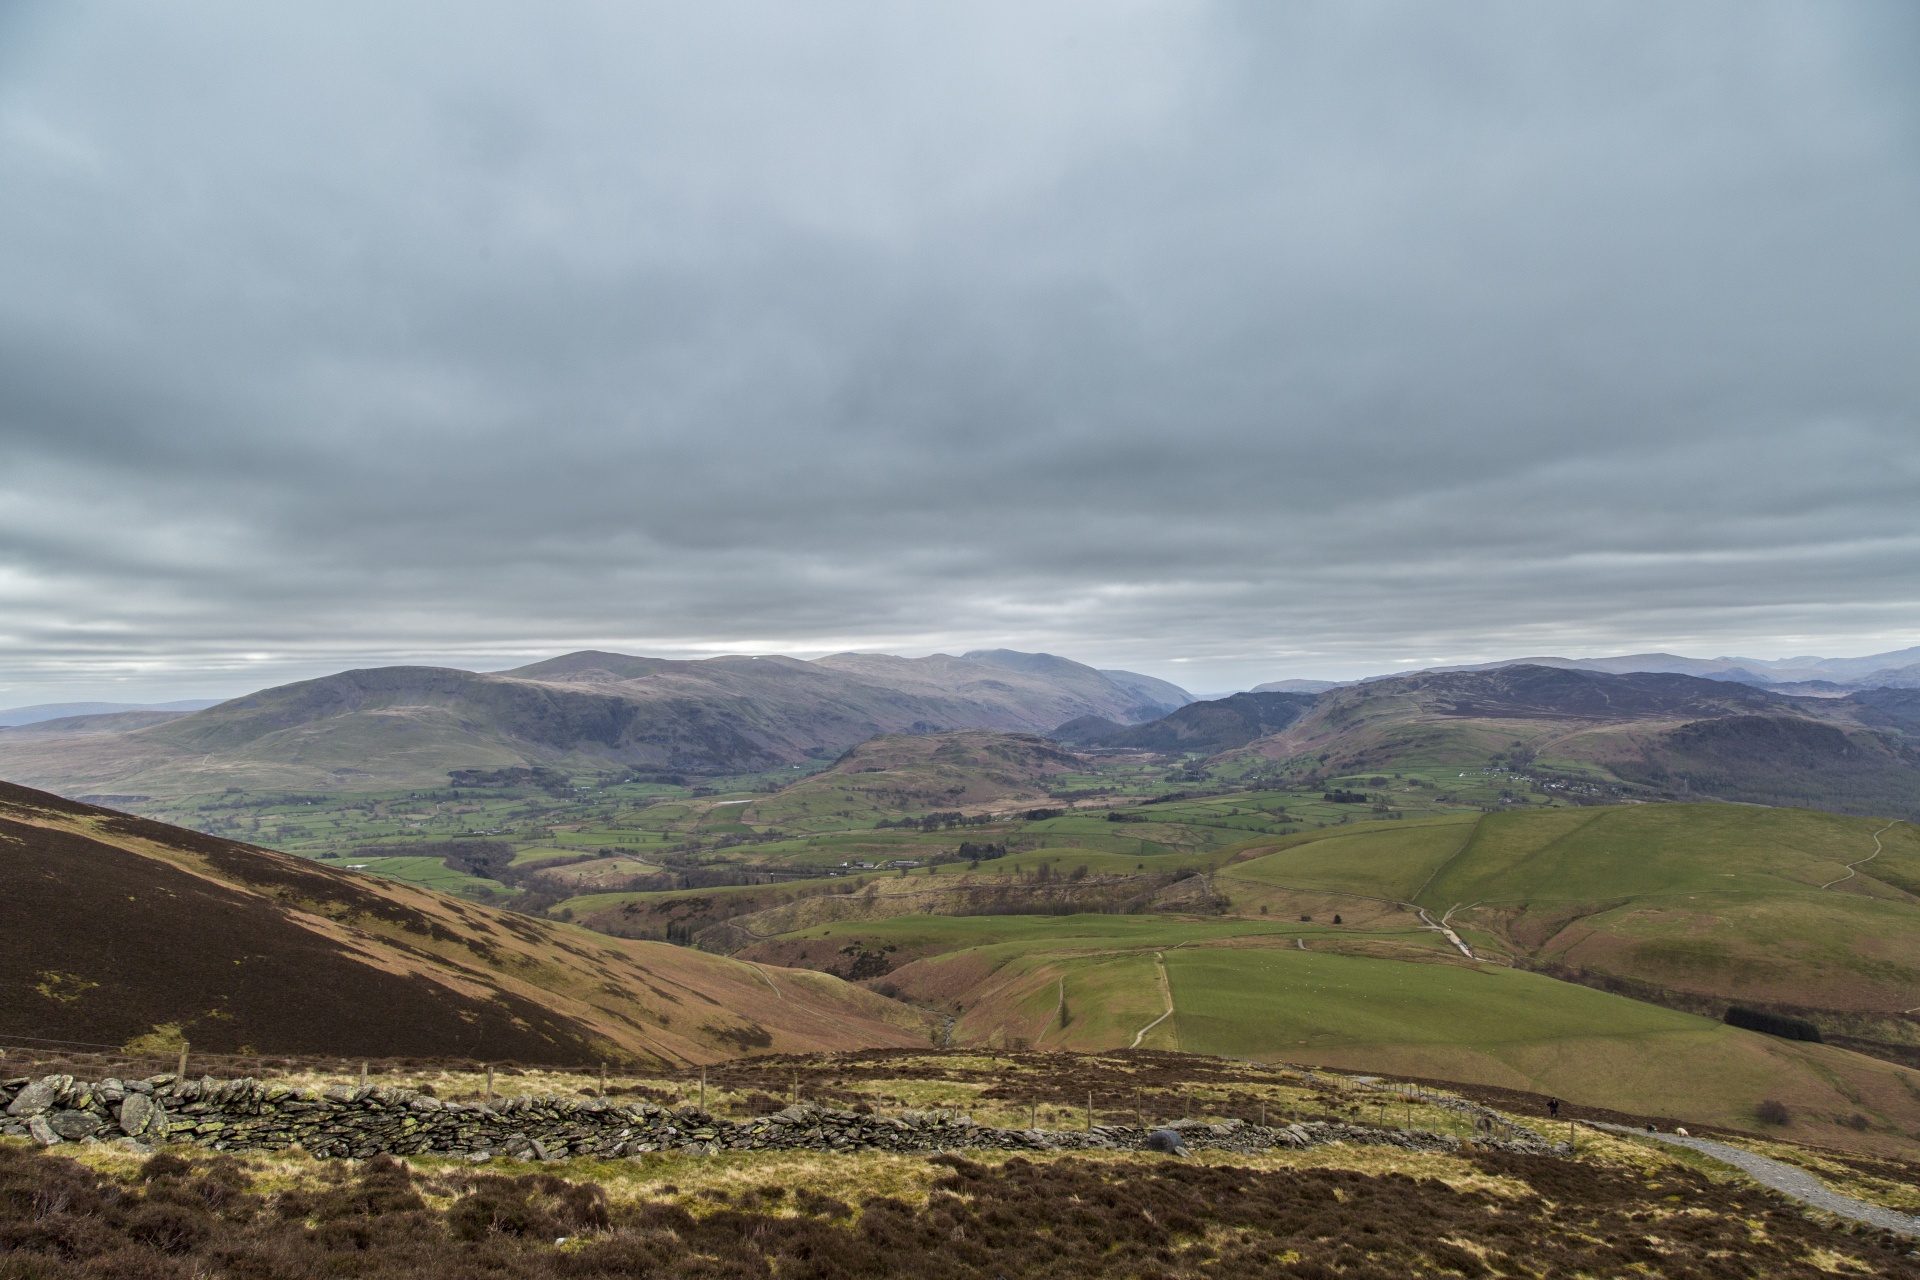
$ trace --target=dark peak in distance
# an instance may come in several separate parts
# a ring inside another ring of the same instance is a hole
[[[1128,727],[1100,716],[1081,716],[1058,726],[1044,735],[1055,741],[1073,743],[1098,744],[1108,736],[1126,731]]]
[[[1222,699],[1192,703],[1150,723],[1103,732],[1083,722],[1071,722],[1054,730],[1053,737],[1092,746],[1216,754],[1280,732],[1294,723],[1319,700],[1314,694],[1243,692]]]

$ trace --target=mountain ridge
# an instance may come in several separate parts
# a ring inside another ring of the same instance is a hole
[[[938,654],[917,660],[872,654],[837,654],[812,662],[784,657],[726,656],[695,662],[583,651],[499,672],[404,666],[362,669],[266,689],[158,724],[55,723],[51,731],[0,730],[0,773],[67,793],[183,794],[228,788],[347,789],[444,786],[451,770],[544,766],[597,769],[635,768],[701,773],[743,773],[833,756],[877,734],[974,728],[1034,732],[1089,713],[1131,722],[1162,714],[1166,705],[1141,701],[1144,695],[1191,697],[1176,687],[1124,672],[1125,681],[1065,658],[992,651],[975,660]]]

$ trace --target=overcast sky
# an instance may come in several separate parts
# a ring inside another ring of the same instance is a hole
[[[416,660],[488,668],[584,646],[673,655],[1020,647],[1155,673],[1202,691],[1530,653],[1860,654],[1920,644],[1920,6],[1895,3],[1152,3],[523,3],[77,3],[0,5],[0,702],[221,695],[350,666]]]

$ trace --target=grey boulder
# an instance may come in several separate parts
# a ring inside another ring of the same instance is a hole
[[[49,1127],[62,1138],[69,1141],[79,1141],[91,1136],[103,1126],[103,1121],[89,1112],[76,1110],[55,1111],[45,1118]]]
[[[130,1137],[141,1138],[159,1109],[149,1096],[138,1094],[131,1094],[123,1101],[119,1110],[118,1121],[121,1130]]]
[[[43,1146],[59,1145],[63,1140],[52,1128],[44,1115],[35,1115],[29,1123],[29,1132],[34,1141]]]
[[[7,1114],[17,1116],[33,1116],[49,1109],[65,1087],[71,1083],[71,1077],[50,1075],[26,1086],[7,1108]]]
[[[1146,1149],[1153,1151],[1182,1156],[1188,1153],[1180,1133],[1170,1128],[1162,1128],[1151,1133],[1146,1140]]]

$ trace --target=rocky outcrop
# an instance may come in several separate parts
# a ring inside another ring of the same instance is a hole
[[[1144,1150],[1152,1130],[1131,1126],[1096,1126],[1087,1130],[1000,1129],[976,1124],[962,1113],[939,1111],[884,1116],[798,1104],[775,1114],[736,1122],[690,1107],[671,1109],[644,1103],[619,1105],[603,1097],[519,1096],[484,1105],[449,1102],[407,1089],[339,1087],[314,1092],[252,1079],[182,1081],[170,1076],[87,1083],[58,1075],[0,1083],[8,1117],[0,1133],[28,1136],[43,1144],[115,1140],[132,1150],[183,1142],[228,1152],[300,1148],[316,1156],[435,1155],[482,1160],[497,1156],[553,1160],[584,1156],[615,1158],[671,1150],[706,1153],[745,1150],[895,1151],[1012,1150]],[[1245,1153],[1343,1143],[1443,1152],[1460,1149],[1459,1139],[1434,1132],[1315,1121],[1271,1127],[1227,1122],[1180,1121],[1170,1125],[1187,1147]],[[1537,1154],[1563,1154],[1565,1147],[1517,1128],[1513,1139],[1484,1139],[1478,1146]]]

